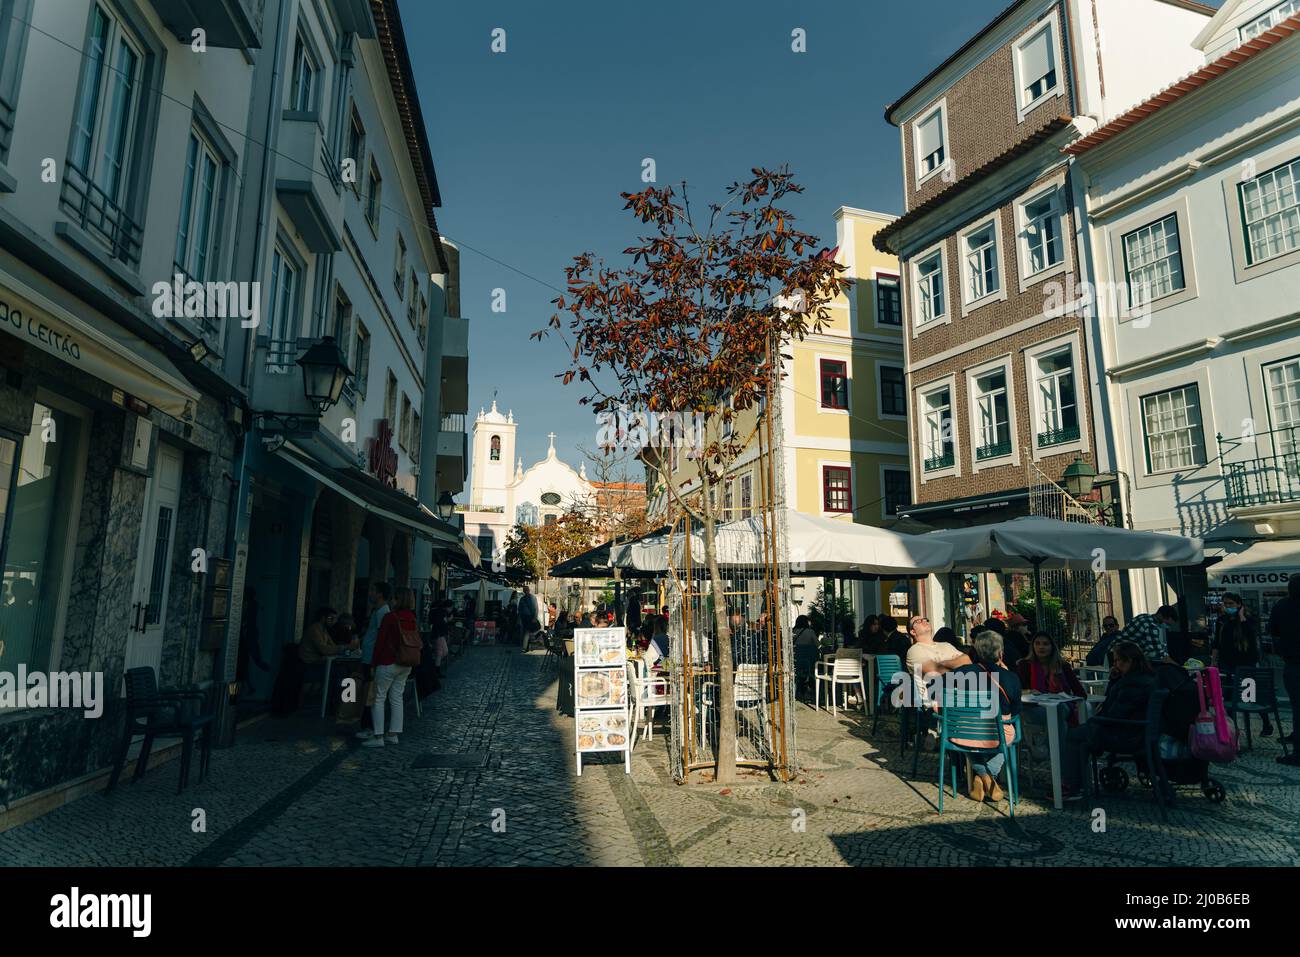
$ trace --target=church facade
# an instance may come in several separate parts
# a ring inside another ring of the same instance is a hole
[[[460,509],[464,519],[464,533],[479,547],[484,567],[499,559],[511,529],[517,524],[539,525],[554,521],[573,506],[592,502],[597,489],[587,477],[584,463],[576,470],[558,458],[554,445],[555,433],[549,433],[550,444],[545,458],[526,469],[515,453],[517,425],[512,411],[501,414],[494,400],[490,412],[481,410],[473,425],[472,439],[470,500]]]

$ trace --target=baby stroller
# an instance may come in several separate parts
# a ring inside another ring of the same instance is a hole
[[[1145,720],[1123,720],[1096,716],[1089,723],[1096,723],[1099,729],[1117,732],[1119,737],[1130,737],[1134,746],[1130,749],[1093,751],[1094,788],[1113,793],[1126,790],[1130,781],[1129,773],[1119,764],[1126,762],[1134,763],[1139,783],[1153,790],[1163,817],[1174,802],[1176,788],[1197,787],[1213,803],[1220,803],[1226,799],[1226,791],[1220,783],[1208,775],[1209,762],[1194,758],[1184,742],[1171,735],[1161,733],[1162,717],[1171,693],[1169,689],[1155,689],[1150,696]],[[1099,768],[1097,759],[1104,752],[1106,765]]]

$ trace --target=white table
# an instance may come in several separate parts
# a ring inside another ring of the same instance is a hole
[[[1067,699],[1039,701],[1040,695],[1022,694],[1022,703],[1044,708],[1048,735],[1049,756],[1053,793],[1054,805],[1056,809],[1063,809],[1063,793],[1061,773],[1061,755],[1062,747],[1060,727],[1063,722],[1059,709],[1063,706],[1082,699],[1072,696]]]

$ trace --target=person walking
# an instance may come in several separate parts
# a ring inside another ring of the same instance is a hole
[[[518,605],[518,615],[522,636],[521,643],[523,648],[527,649],[530,637],[540,626],[538,601],[531,591],[530,586],[523,585],[523,595]]]
[[[1234,675],[1239,668],[1260,666],[1262,660],[1256,624],[1243,603],[1240,594],[1229,592],[1222,596],[1221,616],[1212,639],[1211,665],[1220,669],[1223,688],[1234,696],[1235,701],[1237,682]],[[1268,712],[1261,712],[1262,724],[1261,736],[1268,737],[1274,733]],[[1248,723],[1252,716],[1245,714]]]
[[[414,593],[410,588],[397,588],[394,595],[394,607],[382,617],[372,657],[374,669],[375,699],[372,709],[372,732],[362,746],[375,748],[396,745],[403,730],[405,685],[415,663],[419,660],[420,639],[414,609]],[[391,717],[385,731],[385,705],[391,705]],[[414,662],[410,658],[407,649],[414,648]]]

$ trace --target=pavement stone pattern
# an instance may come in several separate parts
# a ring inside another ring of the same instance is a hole
[[[802,773],[784,785],[756,774],[727,790],[711,784],[677,785],[669,776],[667,720],[659,720],[654,739],[638,743],[627,775],[620,754],[588,757],[582,777],[576,777],[572,720],[555,712],[556,671],[544,653],[477,645],[453,662],[442,689],[425,700],[422,718],[409,705],[400,746],[359,750],[349,726],[305,712],[289,720],[266,719],[242,731],[236,748],[213,752],[210,778],[177,796],[175,764],[161,764],[136,785],[125,781],[112,796],[90,795],[0,835],[0,865],[413,866],[826,866],[830,865],[1207,866],[1300,865],[1300,769],[1276,765],[1277,739],[1255,739],[1255,751],[1211,772],[1229,791],[1226,803],[1214,806],[1196,790],[1182,791],[1166,823],[1149,793],[1134,781],[1128,792],[1051,809],[1043,774],[1024,795],[1013,820],[1006,807],[947,796],[942,817],[937,814],[937,759],[923,754],[917,776],[897,750],[897,720],[884,716],[875,735],[860,711],[818,712],[799,704],[796,729]],[[434,753],[466,756],[468,768],[415,768],[416,757]],[[191,827],[196,807],[206,813],[206,832]],[[1105,810],[1105,831],[1095,830],[1096,808]]]

